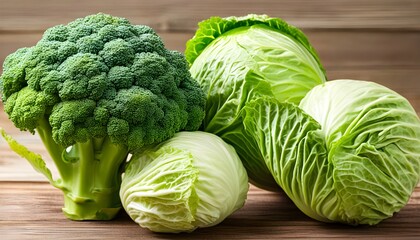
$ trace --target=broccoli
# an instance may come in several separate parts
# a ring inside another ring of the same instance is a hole
[[[39,171],[45,174],[53,185],[64,192],[64,214],[71,220],[108,220],[114,218],[121,207],[119,196],[122,169],[127,160],[128,154],[148,146],[162,142],[182,130],[190,131],[198,129],[204,117],[205,96],[197,82],[191,77],[185,57],[181,53],[166,49],[161,39],[152,28],[144,25],[133,25],[126,19],[101,13],[77,19],[66,25],[60,25],[47,29],[39,42],[33,47],[19,49],[5,58],[3,72],[0,78],[0,88],[5,112],[16,127],[23,131],[37,132],[56,166],[60,176],[54,181],[41,157],[28,151],[25,147],[20,145],[1,130],[4,137],[15,151],[27,159]]]

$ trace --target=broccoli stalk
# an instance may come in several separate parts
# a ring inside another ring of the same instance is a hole
[[[89,140],[84,143],[78,143],[73,146],[69,153],[72,156],[77,156],[76,158],[72,157],[68,167],[64,171],[69,171],[73,181],[63,181],[61,189],[64,193],[64,206],[63,211],[69,219],[94,219],[107,220],[112,218],[120,210],[120,200],[118,196],[121,180],[121,172],[114,169],[121,169],[121,165],[127,157],[128,149],[111,143],[109,140],[104,139],[101,144],[96,145],[95,140]],[[63,160],[67,158],[63,153]]]
[[[71,220],[106,220],[114,218],[121,206],[119,195],[121,176],[128,154],[148,146],[160,143],[182,130],[198,130],[204,117],[205,96],[197,82],[191,78],[185,57],[179,52],[166,50],[160,38],[150,27],[145,26],[131,25],[128,20],[100,13],[75,20],[67,25],[58,25],[47,30],[40,41],[33,47],[20,49],[5,58],[3,73],[0,77],[0,91],[4,105],[4,110],[17,128],[33,133],[37,132],[51,157],[60,175],[58,179],[54,179],[41,156],[32,152],[14,140],[1,129],[1,133],[14,151],[28,160],[35,169],[45,175],[52,185],[62,190],[64,194],[64,214]]]
[[[129,152],[127,148],[123,146],[114,144],[108,138],[98,139],[96,138],[82,143],[78,143],[66,149],[56,143],[51,137],[51,128],[45,120],[40,122],[44,122],[37,127],[37,131],[57,168],[60,178],[54,180],[42,157],[33,153],[24,146],[17,142],[2,129],[0,127],[0,132],[9,144],[12,149],[20,155],[28,160],[36,170],[44,174],[53,186],[61,190],[64,194],[64,203],[63,212],[69,219],[76,220],[109,220],[113,218],[121,208],[121,205],[118,192],[120,187],[122,169]]]
[[[64,195],[64,205],[63,212],[69,218],[75,220],[93,219],[102,220],[107,220],[111,219],[117,214],[121,207],[120,201],[118,194],[121,181],[121,166],[125,161],[129,152],[126,146],[113,144],[108,137],[91,139],[84,142],[79,142],[72,146],[66,149],[59,145],[53,140],[51,129],[47,121],[42,120],[36,129],[44,145],[48,151],[60,175],[61,179],[57,180],[55,186],[63,191]]]

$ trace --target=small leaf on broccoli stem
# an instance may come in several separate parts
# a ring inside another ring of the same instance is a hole
[[[9,135],[6,132],[3,128],[0,128],[0,132],[2,136],[6,141],[9,145],[12,150],[20,156],[24,158],[31,164],[34,169],[44,175],[52,185],[56,186],[56,182],[53,179],[51,171],[47,167],[45,162],[42,157],[38,154],[31,151],[23,145],[18,142]]]

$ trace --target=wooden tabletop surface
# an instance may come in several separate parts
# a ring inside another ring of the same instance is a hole
[[[0,183],[0,213],[0,233],[1,239],[259,239],[302,238],[344,238],[353,237],[358,239],[363,238],[388,239],[393,237],[398,239],[419,237],[420,221],[420,188],[414,193],[408,205],[393,217],[373,227],[365,226],[354,227],[340,224],[328,224],[315,221],[308,218],[297,209],[289,199],[282,195],[251,188],[245,206],[215,227],[199,229],[191,233],[175,234],[157,234],[141,228],[137,225],[122,211],[117,218],[111,221],[93,221],[85,222],[73,221],[65,219],[61,211],[62,203],[62,196],[60,191],[43,182],[26,182],[6,181]]]
[[[374,81],[393,89],[408,99],[420,114],[420,0],[366,0],[340,1],[326,0],[322,1],[300,0],[225,1],[219,0],[190,1],[185,0],[161,1],[123,0],[117,2],[109,0],[80,1],[76,2],[68,0],[58,1],[0,0],[0,63],[12,52],[21,47],[35,45],[46,28],[59,24],[64,24],[76,18],[99,12],[104,12],[128,18],[132,23],[152,26],[162,36],[167,48],[184,52],[186,42],[194,33],[197,22],[213,15],[224,16],[264,13],[274,17],[281,17],[302,29],[319,54],[329,79],[347,78]],[[326,224],[310,219],[298,210],[288,198],[282,194],[264,191],[252,186],[245,206],[217,226],[198,230],[189,234],[156,234],[139,227],[122,211],[115,220],[103,222],[92,221],[82,222],[71,221],[65,218],[61,211],[63,199],[61,192],[49,185],[41,175],[34,171],[28,163],[10,150],[4,140],[0,139],[0,239],[189,239],[237,239],[328,238],[420,238],[420,186],[416,188],[408,204],[399,213],[375,226],[364,226],[354,227],[338,224]],[[37,135],[18,131],[7,118],[0,102],[0,125],[19,141],[47,159],[47,164],[53,169],[51,162]]]

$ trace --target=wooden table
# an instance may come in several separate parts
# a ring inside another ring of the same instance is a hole
[[[408,205],[393,217],[373,227],[364,226],[354,227],[338,224],[326,224],[309,219],[296,208],[289,199],[282,195],[251,188],[246,205],[217,226],[209,228],[199,229],[192,233],[176,234],[157,234],[141,228],[136,224],[122,211],[116,219],[111,221],[102,221],[78,222],[65,219],[61,211],[62,201],[61,192],[43,182],[0,182],[0,213],[0,235],[2,239],[268,239],[291,238],[345,238],[349,237],[360,238],[367,238],[374,237],[378,239],[394,237],[399,239],[407,237],[419,237],[420,221],[420,189],[416,190]]]
[[[420,0],[363,0],[341,1],[281,0],[242,1],[206,0],[201,1],[181,0],[152,1],[130,0],[113,1],[109,0],[78,1],[64,0],[60,2],[44,0],[0,0],[0,64],[6,56],[20,47],[31,46],[37,42],[46,28],[59,24],[64,24],[76,18],[99,12],[104,12],[128,18],[133,24],[145,24],[151,26],[162,36],[167,48],[184,51],[186,42],[194,33],[197,22],[213,15],[225,16],[263,13],[276,17],[281,17],[302,29],[319,54],[329,79],[348,78],[374,81],[389,87],[406,97],[420,114]],[[268,192],[252,187],[245,206],[216,227],[198,230],[190,234],[155,234],[139,227],[122,211],[114,221],[100,222],[93,221],[81,222],[67,220],[61,212],[62,202],[61,192],[46,183],[42,176],[34,171],[28,163],[9,150],[5,142],[0,138],[0,239],[201,239],[268,239],[291,238],[420,238],[420,186],[415,191],[407,206],[394,216],[373,227],[362,226],[356,227],[318,222],[307,217],[298,210],[287,197],[281,194]],[[48,164],[52,164],[38,137],[17,131],[6,117],[0,103],[0,125],[19,141],[47,158]]]

